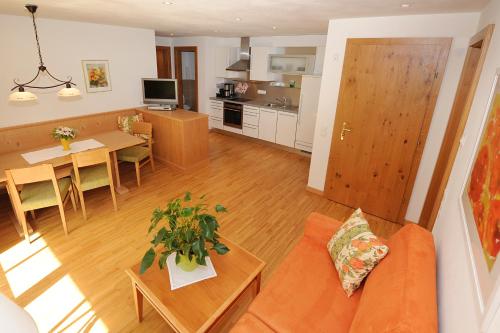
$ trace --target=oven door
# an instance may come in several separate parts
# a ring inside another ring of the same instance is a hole
[[[226,126],[234,127],[235,128],[242,129],[242,110],[239,108],[234,108],[226,106],[224,106],[224,115],[223,124]]]

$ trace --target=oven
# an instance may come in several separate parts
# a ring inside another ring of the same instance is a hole
[[[224,115],[223,116],[223,125],[235,128],[242,129],[242,121],[243,105],[241,104],[229,102],[224,102],[223,111]]]

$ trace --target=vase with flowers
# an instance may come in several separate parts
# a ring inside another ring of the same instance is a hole
[[[76,137],[76,130],[72,128],[63,126],[60,126],[53,129],[51,134],[53,138],[60,141],[63,148],[63,150],[70,150],[70,144],[72,140]]]

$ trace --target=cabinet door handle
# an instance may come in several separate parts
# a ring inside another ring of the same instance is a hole
[[[350,132],[352,131],[351,128],[349,128],[348,129],[347,124],[344,120],[342,127],[340,138],[340,139],[342,142],[345,138],[345,132]]]
[[[301,117],[302,109],[303,97],[301,93],[300,98],[300,102],[298,112],[298,125],[300,125],[301,121]]]

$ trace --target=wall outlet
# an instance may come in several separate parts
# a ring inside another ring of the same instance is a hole
[[[267,91],[265,90],[257,90],[257,94],[262,95],[266,95],[267,93]]]

